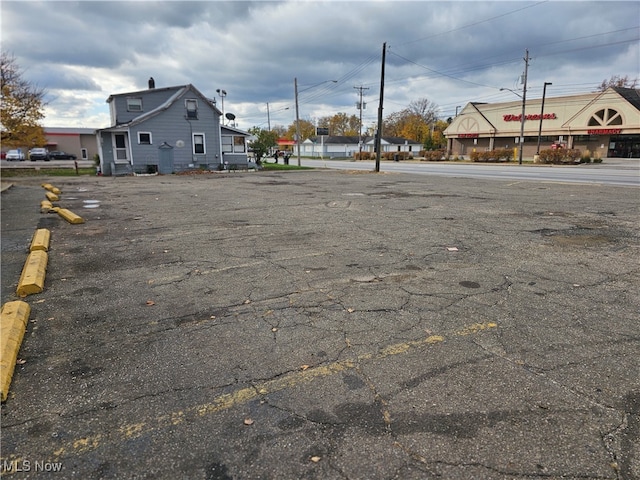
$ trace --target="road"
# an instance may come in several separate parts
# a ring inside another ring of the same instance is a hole
[[[640,186],[640,165],[637,160],[618,160],[611,164],[596,164],[573,166],[559,166],[484,164],[480,165],[422,162],[385,162],[381,163],[380,171],[387,172],[432,175],[452,177],[503,180],[520,181],[524,180],[544,182],[579,183],[626,186]],[[302,159],[302,165],[311,167],[370,171],[374,169],[375,161],[360,161],[322,160]]]

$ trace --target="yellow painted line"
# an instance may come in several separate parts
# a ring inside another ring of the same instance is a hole
[[[13,301],[3,304],[0,314],[0,376],[1,400],[6,401],[17,358],[18,352],[20,348],[30,313],[30,306],[26,302],[20,301]]]
[[[262,396],[291,388],[348,370],[358,368],[360,361],[377,360],[406,353],[411,350],[444,342],[446,338],[440,335],[431,335],[422,339],[395,344],[385,347],[374,353],[365,353],[352,360],[339,361],[290,373],[274,379],[218,396],[210,402],[160,416],[145,423],[134,423],[121,425],[105,435],[99,434],[78,439],[60,446],[52,452],[54,461],[60,457],[85,453],[98,448],[104,442],[121,442],[180,424],[189,418],[208,416],[251,401]],[[452,337],[475,334],[498,327],[496,322],[474,324],[451,334]],[[0,459],[1,463],[15,461],[21,457],[11,455]]]
[[[58,214],[70,223],[73,224],[80,224],[84,223],[84,219],[76,214],[67,209],[61,208],[60,207],[57,211]]]
[[[30,247],[31,252],[38,250],[48,251],[50,243],[50,231],[47,229],[37,229],[33,236],[32,241]]]
[[[17,293],[20,297],[24,297],[28,295],[42,292],[44,288],[44,283],[48,259],[48,253],[42,250],[35,250],[30,253],[25,263],[17,288]]]

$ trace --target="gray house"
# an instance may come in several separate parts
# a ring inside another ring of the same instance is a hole
[[[105,175],[118,175],[156,173],[165,174],[198,169],[219,170],[231,165],[246,165],[248,161],[246,143],[247,132],[221,125],[220,119],[221,113],[214,101],[207,98],[191,84],[157,89],[151,78],[147,90],[112,95],[106,100],[110,108],[111,126],[96,131],[100,160],[101,172]]]

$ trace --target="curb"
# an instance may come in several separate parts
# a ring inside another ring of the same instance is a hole
[[[44,289],[44,283],[48,258],[47,252],[40,250],[35,250],[29,254],[25,263],[18,285],[16,292],[18,296],[23,297],[37,293],[41,293]]]
[[[12,301],[4,304],[1,311],[0,319],[0,395],[3,402],[7,399],[9,389],[15,368],[17,357],[26,328],[31,309],[28,303],[21,301]]]

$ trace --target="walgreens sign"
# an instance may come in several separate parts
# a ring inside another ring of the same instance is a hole
[[[522,114],[516,115],[510,114],[503,115],[504,122],[516,121],[520,122],[522,118]],[[556,113],[546,113],[542,115],[542,119],[547,120],[552,120],[557,119]],[[541,114],[529,114],[525,116],[525,120],[541,120]]]

